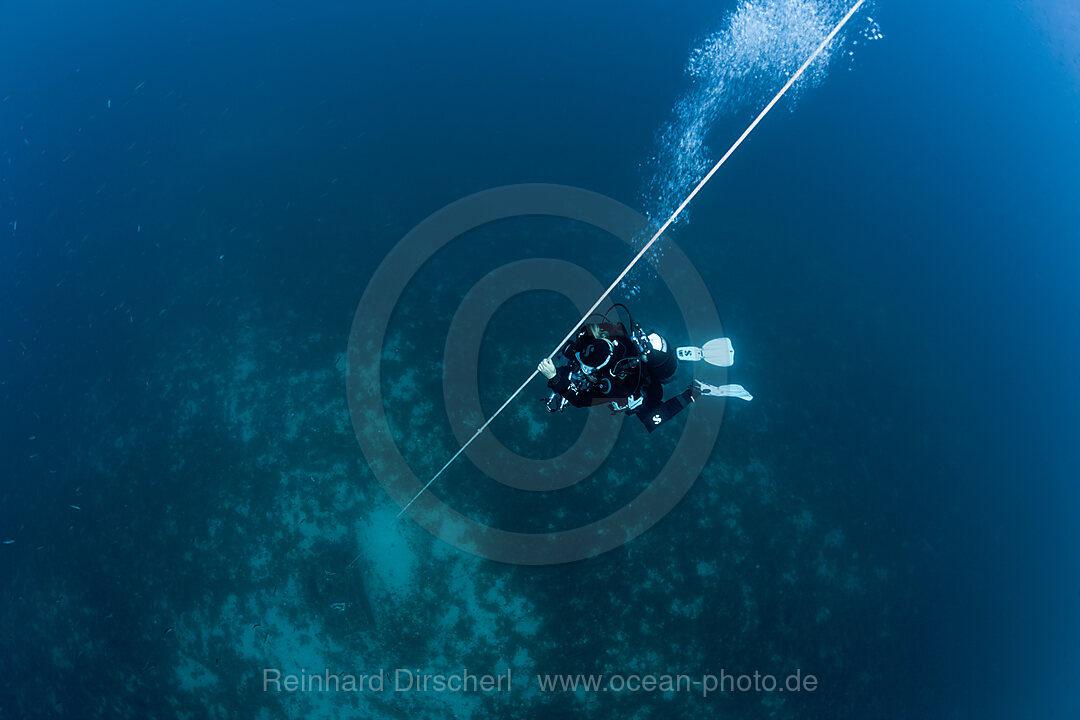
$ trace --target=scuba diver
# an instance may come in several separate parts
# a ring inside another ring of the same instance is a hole
[[[547,402],[549,412],[563,411],[566,406],[584,407],[608,403],[613,413],[621,412],[636,415],[650,433],[704,395],[736,397],[749,401],[753,397],[740,385],[712,386],[696,380],[680,394],[664,401],[664,385],[675,377],[679,360],[691,361],[704,360],[712,364],[726,367],[733,363],[734,352],[728,338],[713,339],[702,348],[684,347],[672,352],[665,338],[657,332],[644,330],[636,324],[625,305],[617,304],[611,308],[622,308],[628,318],[628,327],[619,321],[610,322],[605,314],[599,322],[585,325],[559,352],[567,362],[557,367],[549,357],[539,363],[538,370],[547,380],[552,393]]]

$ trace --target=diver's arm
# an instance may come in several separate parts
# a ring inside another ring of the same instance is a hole
[[[585,393],[580,392],[571,386],[569,379],[570,370],[569,366],[564,365],[556,370],[556,374],[548,382],[548,387],[552,390],[568,400],[572,405],[579,408],[591,406],[591,398]]]

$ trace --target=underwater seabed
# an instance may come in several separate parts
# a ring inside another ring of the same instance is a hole
[[[255,717],[462,717],[638,717],[702,716],[719,708],[745,708],[774,717],[807,717],[815,706],[806,699],[773,694],[730,696],[541,693],[536,673],[632,673],[732,671],[814,672],[823,689],[844,682],[842,696],[864,709],[883,682],[871,662],[853,673],[850,662],[891,633],[888,621],[899,578],[865,554],[853,553],[844,528],[821,521],[806,500],[790,492],[785,470],[758,437],[743,434],[740,450],[713,462],[672,516],[624,548],[573,565],[542,568],[505,566],[476,558],[436,540],[409,520],[395,521],[396,508],[364,463],[353,436],[343,395],[344,358],[329,338],[250,309],[220,338],[192,334],[159,359],[154,421],[138,425],[99,395],[81,441],[88,448],[85,487],[153,483],[154,494],[143,498],[139,533],[110,552],[88,549],[96,570],[93,579],[74,573],[47,586],[14,584],[5,590],[6,618],[36,642],[12,647],[10,626],[4,651],[17,662],[33,661],[50,670],[35,673],[42,695],[65,707],[89,701],[70,681],[92,666],[100,687],[113,688],[106,715],[140,717],[148,695],[168,704],[178,716],[234,717],[238,701]],[[368,673],[402,667],[431,672],[497,673],[511,668],[515,684],[511,694],[261,692],[263,667],[287,673]],[[405,433],[438,427],[446,418],[405,373],[389,383],[396,401],[413,409]],[[132,651],[115,648],[109,622],[110,602],[92,589],[99,576],[113,578],[117,595],[127,597]],[[77,523],[126,516],[88,500]],[[433,468],[444,459],[447,447],[434,442],[421,462]],[[150,556],[155,560],[132,573],[131,559]]]

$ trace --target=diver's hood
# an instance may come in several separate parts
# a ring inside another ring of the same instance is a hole
[[[594,372],[606,366],[612,359],[614,352],[614,344],[607,339],[595,338],[590,338],[587,342],[583,343],[575,354],[575,358],[585,372]]]

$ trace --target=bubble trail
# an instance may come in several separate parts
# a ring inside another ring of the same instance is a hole
[[[685,71],[692,79],[692,87],[676,100],[671,118],[657,133],[657,153],[642,165],[647,179],[641,197],[646,216],[657,224],[672,214],[677,204],[711,166],[708,135],[723,119],[735,117],[751,108],[760,108],[782,82],[793,74],[843,16],[843,4],[834,0],[743,0],[728,18],[725,28],[708,36],[691,50]],[[844,51],[826,44],[789,90],[793,98],[822,83],[835,57]],[[868,17],[869,31],[862,34],[868,40],[881,38],[875,23]],[[638,279],[632,276],[623,290],[631,294],[638,293]],[[646,242],[648,235],[641,236],[639,244]]]

